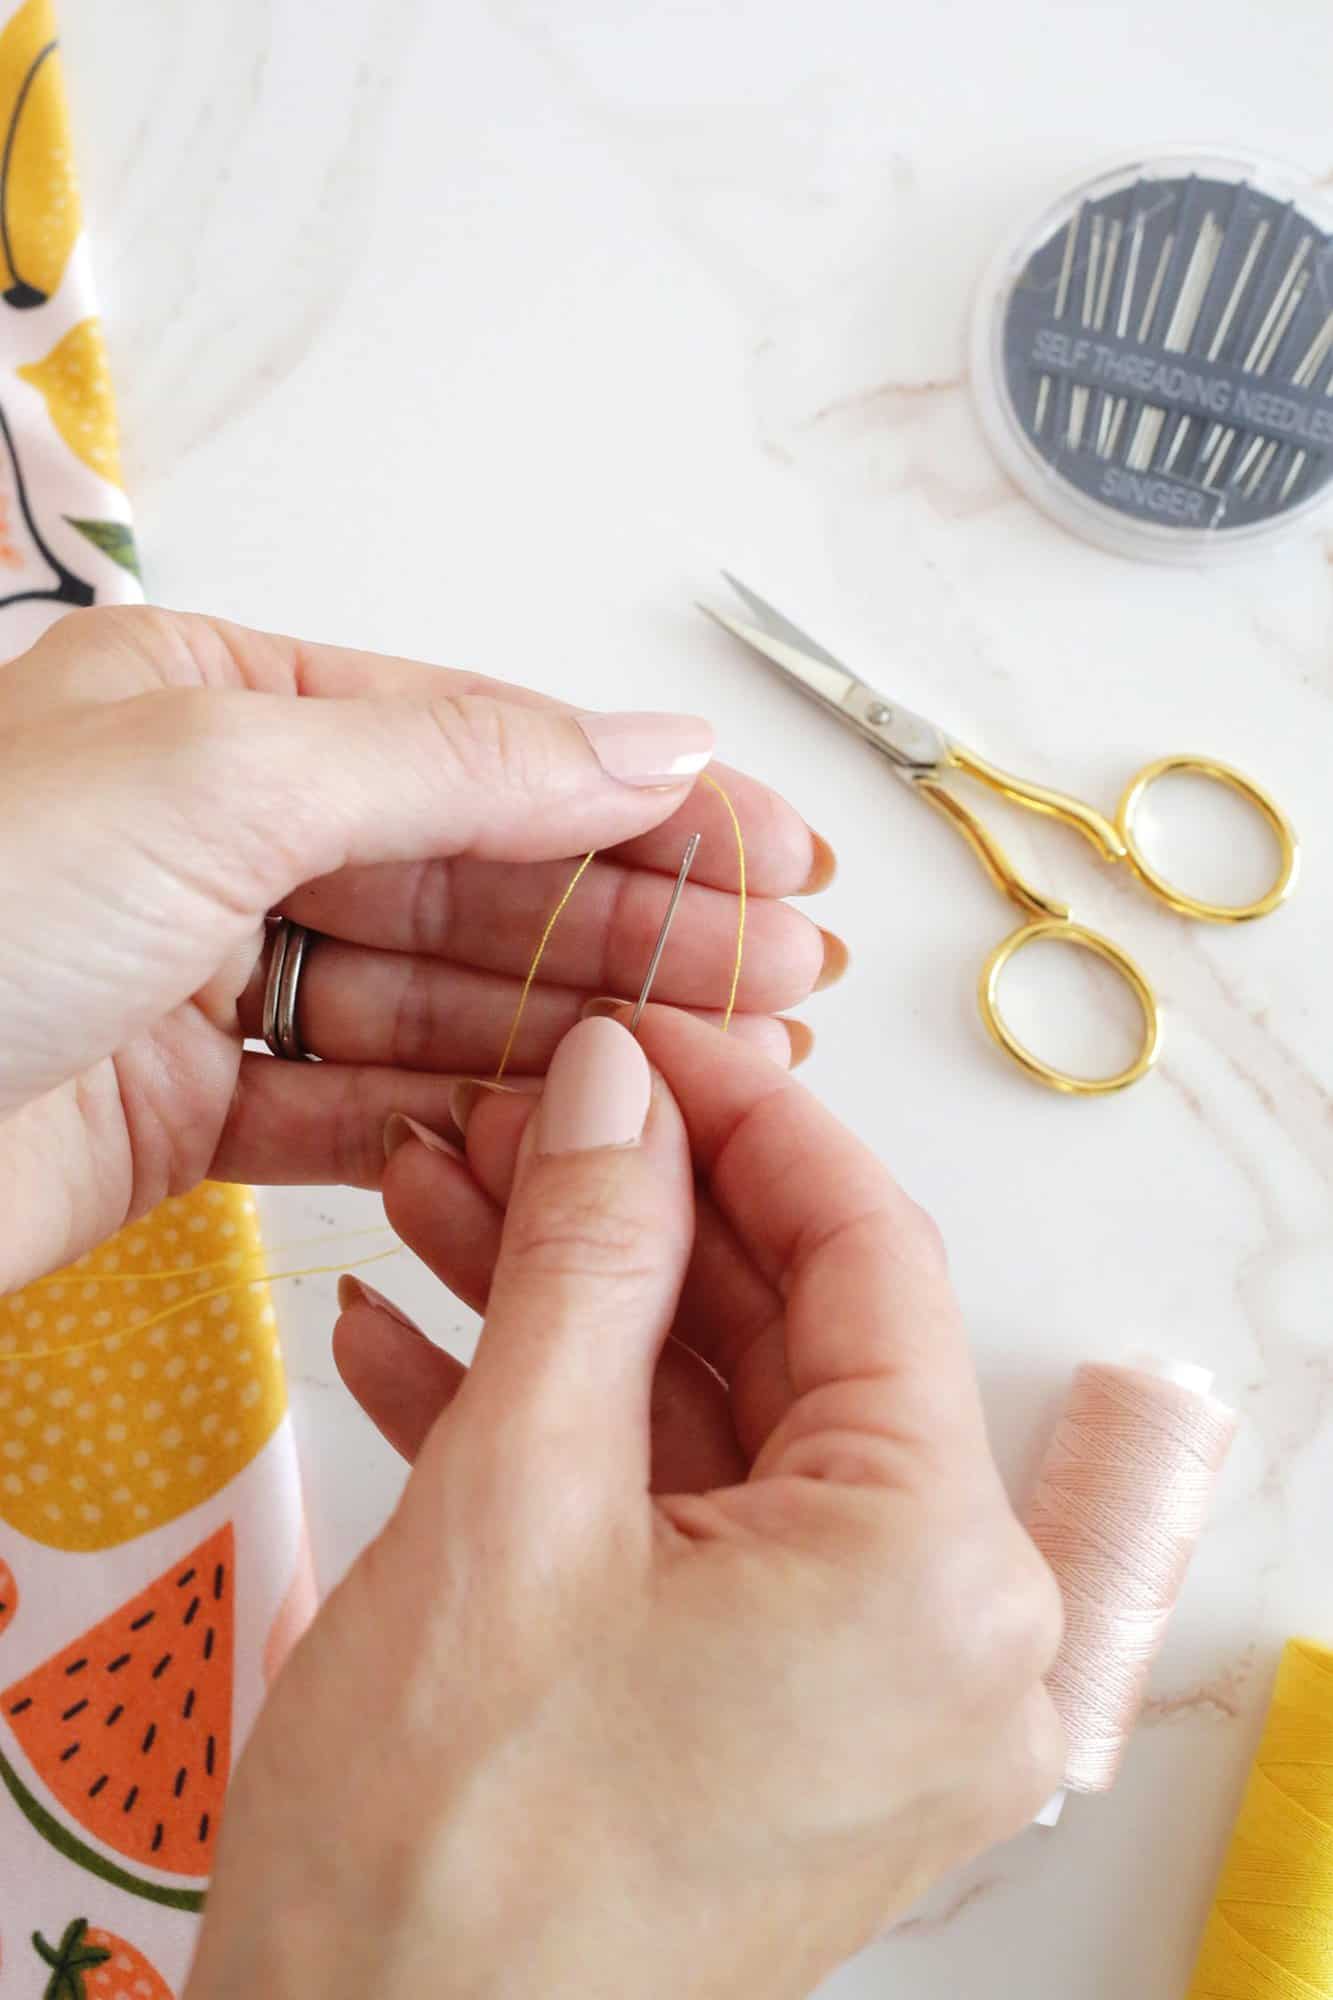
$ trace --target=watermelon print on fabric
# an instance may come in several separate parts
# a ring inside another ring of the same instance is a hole
[[[230,1763],[233,1634],[234,1538],[228,1526],[121,1608],[0,1696],[0,1711],[44,1785],[72,1820],[129,1860],[168,1872],[203,1878],[209,1873]]]
[[[0,1999],[170,2000],[185,1984],[232,1760],[254,1720],[269,1678],[314,1605],[282,1366],[252,1194],[241,1187],[205,1187],[170,1201],[73,1266],[0,1300],[0,1689]],[[114,396],[93,289],[66,110],[59,27],[51,0],[0,0],[0,670],[75,607],[143,601],[131,516],[123,490]]]

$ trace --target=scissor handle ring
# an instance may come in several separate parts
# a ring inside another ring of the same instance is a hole
[[[1144,975],[1132,959],[1111,940],[1070,920],[1046,919],[1021,926],[996,946],[983,967],[977,993],[982,1018],[993,1039],[1017,1064],[1038,1081],[1059,1092],[1076,1095],[1100,1095],[1124,1089],[1144,1076],[1157,1059],[1160,1043],[1160,1021],[1155,997]],[[1135,995],[1143,1017],[1143,1037],[1137,1054],[1126,1068],[1108,1077],[1089,1078],[1066,1073],[1047,1063],[1018,1039],[998,1009],[998,986],[1005,967],[1021,948],[1045,938],[1085,949],[1108,963]]]
[[[1136,872],[1157,897],[1176,911],[1199,920],[1218,923],[1242,922],[1267,915],[1279,906],[1291,892],[1296,879],[1299,851],[1294,829],[1274,800],[1255,782],[1239,771],[1215,759],[1192,755],[1173,755],[1156,760],[1139,771],[1126,787],[1117,809],[1116,823]],[[1238,793],[1262,815],[1276,836],[1280,853],[1279,873],[1263,897],[1244,905],[1218,904],[1199,899],[1177,889],[1152,866],[1139,846],[1134,831],[1134,820],[1145,793],[1162,776],[1182,772],[1211,779]]]

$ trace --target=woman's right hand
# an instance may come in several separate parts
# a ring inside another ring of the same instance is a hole
[[[321,1614],[276,1687],[236,1778],[190,2000],[237,1994],[359,1996],[369,1991],[655,2000],[794,2000],[882,1927],[942,1870],[1022,1826],[1059,1780],[1060,1734],[1042,1682],[1059,1638],[1056,1586],[1011,1512],[989,1453],[968,1352],[935,1232],[869,1153],[766,1057],[683,1016],[653,1009],[637,1042],[614,1020],[587,1020],[561,1044],[540,1098],[481,1093],[466,1120],[467,1159],[397,1128],[384,1187],[390,1216],[452,1288],[486,1311],[477,1357],[467,1372],[353,1281],[336,1339],[342,1371],[374,1418],[416,1462],[398,1514]]]

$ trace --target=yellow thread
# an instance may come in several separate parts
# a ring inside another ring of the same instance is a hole
[[[583,875],[595,857],[597,850],[588,853],[579,864],[547,921],[526,975],[493,1082],[499,1085],[508,1066],[534,981],[553,932]],[[728,994],[721,1031],[727,1033],[733,1017],[742,970],[747,906],[747,879],[745,846],[739,818],[727,793],[714,779],[704,774],[700,780],[720,797],[730,820],[735,839],[738,861],[738,918],[735,949]]]
[[[1284,1650],[1266,1723],[1201,1942],[1188,2000],[1259,2000],[1259,1996],[1302,1996],[1302,2000],[1329,2000],[1333,1993],[1333,1653],[1311,1641],[1291,1640]]]
[[[588,852],[579,864],[547,921],[529,968],[517,1005],[495,1075],[495,1082],[500,1081],[508,1064],[526,1007],[531,988],[551,936],[578,883],[594,858],[596,850]]]
[[[742,970],[747,906],[747,879],[745,847],[739,819],[728,795],[714,779],[704,773],[701,780],[721,798],[731,822],[737,849],[739,877],[738,888],[738,918],[735,951],[729,993],[722,1026],[722,1033],[728,1032],[733,1015]]]
[[[158,1270],[107,1271],[99,1269],[82,1259],[55,1272],[29,1281],[22,1289],[26,1292],[53,1286],[67,1288],[81,1282],[138,1284],[173,1281],[187,1281],[211,1270],[231,1265],[244,1258],[245,1252],[235,1250],[186,1267]],[[318,1234],[276,1246],[270,1254],[276,1256],[327,1243],[351,1241],[367,1236],[389,1234],[392,1227],[386,1222],[361,1229]],[[145,1216],[137,1223],[125,1227],[148,1226],[153,1218]]]
[[[0,1370],[8,1364],[35,1362],[56,1354],[88,1351],[110,1342],[140,1335],[183,1311],[230,1292],[300,1277],[329,1274],[378,1262],[401,1254],[401,1245],[347,1263],[320,1264],[287,1271],[271,1272],[263,1261],[251,1259],[231,1271],[227,1282],[191,1293],[133,1327],[120,1327],[81,1343],[49,1343],[32,1350],[0,1353]],[[99,1284],[110,1282],[142,1283],[192,1280],[241,1260],[242,1252],[234,1252],[198,1264],[169,1270],[137,1272],[92,1271],[80,1263],[32,1281],[26,1290],[78,1282],[81,1272]],[[582,858],[548,918],[527,973],[493,1082],[499,1085],[509,1063],[533,985],[554,929],[596,853],[594,849]],[[742,972],[747,906],[746,854],[740,821],[728,795],[716,781],[705,774],[701,780],[722,799],[734,833],[738,863],[738,917],[735,950],[722,1030],[730,1029]],[[379,1233],[387,1224],[343,1233],[347,1239]],[[328,1239],[313,1236],[282,1246],[289,1250]]]
[[[256,1288],[290,1279],[339,1273],[382,1261],[402,1254],[404,1246],[398,1245],[346,1263],[322,1264],[274,1273],[261,1266],[253,1275],[235,1274],[229,1282],[189,1294],[134,1326],[120,1326],[86,1341],[76,1342],[51,1342],[33,1350],[0,1353],[0,1371],[12,1364],[38,1361],[74,1352],[84,1352],[117,1341],[136,1338],[179,1313],[191,1310],[212,1299],[248,1288]]]

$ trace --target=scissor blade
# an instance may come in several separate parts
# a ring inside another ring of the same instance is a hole
[[[761,619],[759,625],[732,617],[700,603],[700,608],[716,622],[765,657],[795,686],[871,743],[889,759],[900,777],[911,781],[939,768],[951,755],[947,738],[932,722],[888,700],[724,571],[723,575]]]
[[[761,627],[701,604],[700,609],[731,633],[759,652],[807,694],[834,711],[842,711],[846,696],[859,684],[857,678],[826,655],[812,657],[800,645],[772,634]]]
[[[721,570],[722,576],[753,614],[761,626],[773,637],[786,642],[806,658],[844,674],[848,672],[835,657],[729,572]]]

